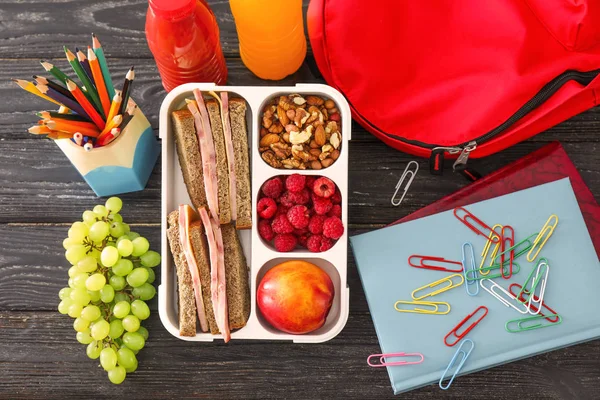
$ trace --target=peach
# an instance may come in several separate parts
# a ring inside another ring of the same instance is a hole
[[[335,292],[333,282],[327,273],[317,266],[308,262],[297,260],[292,260],[277,265],[270,269],[263,277],[257,290],[257,301],[259,310],[267,321],[275,328],[286,333],[297,334],[309,333],[323,326],[332,304]]]

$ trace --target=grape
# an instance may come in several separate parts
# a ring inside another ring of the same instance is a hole
[[[123,336],[123,342],[126,346],[132,350],[140,350],[144,347],[145,343],[145,341],[142,335],[136,332],[126,332]]]
[[[81,273],[82,271],[79,270],[77,266],[71,266],[68,271],[68,275],[71,279],[72,278]]]
[[[120,276],[114,275],[110,277],[109,282],[109,283],[113,288],[116,291],[122,290],[126,285],[126,283],[125,278],[124,278]]]
[[[148,306],[144,301],[140,300],[134,300],[131,304],[131,313],[138,318],[140,319],[138,320],[143,320],[147,319],[150,315],[150,310]]]
[[[117,246],[118,248],[118,244],[123,240],[130,240],[129,236],[126,234],[125,234],[121,236],[117,239],[116,244],[117,242]]]
[[[109,219],[113,222],[123,222],[123,219],[121,215],[117,213],[118,214],[113,214],[109,215]]]
[[[90,210],[87,210],[83,212],[82,217],[83,222],[87,225],[90,226],[97,221],[96,216],[94,212]]]
[[[69,296],[73,302],[74,303],[81,305],[82,307],[87,305],[91,300],[91,297],[85,289],[77,288],[73,289],[72,289]]]
[[[72,239],[74,241],[80,243],[82,243],[87,235],[89,230],[89,228],[85,223],[78,221],[73,223],[71,227],[68,231],[68,237]]]
[[[144,284],[147,280],[149,276],[148,271],[144,268],[135,268],[131,273],[127,275],[127,283],[131,286],[135,288],[140,286]]]
[[[99,343],[98,342],[94,340],[87,345],[86,352],[87,356],[92,359],[97,359],[100,355],[102,350]]]
[[[96,205],[93,209],[93,211],[96,215],[97,217],[102,218],[106,217],[108,214],[108,210],[105,206],[101,205]]]
[[[70,238],[65,238],[63,241],[63,246],[65,250],[66,250],[73,245],[78,244],[82,244],[79,242],[77,242]]]
[[[112,302],[116,304],[122,301],[129,303],[130,299],[129,295],[125,294],[127,293],[117,292]]]
[[[132,240],[133,248],[132,255],[136,257],[138,257],[142,255],[148,251],[149,247],[149,243],[147,239],[143,237],[140,236]]]
[[[91,302],[96,302],[100,301],[100,292],[98,291],[92,291],[88,290],[87,292],[90,296],[91,300]]]
[[[89,237],[92,241],[97,242],[102,242],[106,238],[109,233],[109,226],[106,222],[102,221],[96,221],[89,229]]]
[[[120,384],[125,380],[126,376],[126,370],[124,367],[120,366],[116,366],[116,367],[108,371],[108,377],[111,383],[116,384]]]
[[[59,291],[59,297],[62,301],[63,300],[70,297],[70,293],[72,290],[71,288],[67,287],[63,288]]]
[[[154,251],[150,250],[151,251],[148,251],[144,254],[140,256],[140,260],[142,265],[146,267],[154,267],[160,264],[161,258],[160,254]]]
[[[129,274],[133,269],[133,264],[130,260],[126,259],[121,259],[112,267],[112,271],[115,275],[123,277]]]
[[[129,368],[125,368],[125,369],[127,373],[131,373],[135,372],[136,368],[137,370],[138,364],[137,360],[136,359],[135,365],[133,367]]]
[[[122,323],[124,329],[129,332],[135,332],[139,329],[140,325],[140,321],[136,316],[132,315],[127,315],[127,316],[123,318]]]
[[[113,221],[110,226],[110,235],[113,237],[117,238],[125,234],[125,227],[123,223],[121,222],[115,222]]]
[[[75,318],[79,317],[81,313],[83,307],[79,304],[75,303],[72,303],[68,308],[68,314],[70,317]]]
[[[90,322],[90,321],[84,319],[80,317],[79,317],[74,320],[73,325],[74,330],[79,333],[88,330]]]
[[[110,328],[110,326],[108,322],[104,320],[99,320],[92,325],[91,330],[91,336],[96,340],[100,340],[104,339],[108,335]]]
[[[92,256],[88,255],[82,259],[77,263],[77,267],[79,271],[89,273],[95,271],[97,268],[97,263],[96,259]]]
[[[93,339],[88,332],[77,332],[76,337],[76,338],[79,343],[87,345],[93,341]]]
[[[89,255],[93,257],[97,260],[99,260],[101,254],[99,250],[95,248],[93,248],[89,254]]]
[[[116,317],[121,319],[125,317],[129,314],[130,310],[130,304],[126,301],[118,301],[120,302],[116,303],[113,309],[113,315]]]
[[[82,244],[74,244],[67,249],[65,253],[66,258],[71,264],[75,265],[82,259],[86,256],[87,247]]]
[[[100,363],[103,368],[107,371],[108,371],[116,367],[117,361],[117,356],[116,352],[113,348],[109,347],[102,349],[102,350],[100,354]]]
[[[124,332],[124,328],[121,320],[120,319],[116,319],[110,322],[109,337],[113,339],[116,339],[120,337],[123,333]]]
[[[119,253],[116,247],[111,247],[107,246],[102,250],[101,255],[101,263],[108,267],[112,267],[119,259]]]
[[[153,269],[151,268],[146,268],[146,269],[148,272],[149,276],[147,282],[151,284],[152,283],[155,281],[155,273]]]
[[[107,246],[111,247],[116,248],[116,242],[110,241],[106,243],[106,247]]]
[[[124,228],[125,232],[125,234],[129,234],[131,230],[129,224],[123,223]]]
[[[75,288],[82,288],[82,289],[86,287],[86,280],[88,279],[89,275],[90,274],[84,273],[79,273],[72,278]]]
[[[156,294],[156,290],[153,285],[152,285],[148,283],[145,283],[139,287],[134,288],[132,292],[133,296],[145,301],[151,300],[155,295]]]
[[[105,205],[105,209],[106,207],[110,212],[114,214],[118,213],[121,209],[123,204],[121,199],[118,197],[111,197],[106,201]]]
[[[117,242],[117,248],[120,255],[124,257],[130,256],[133,250],[133,245],[131,241],[124,234],[121,238],[125,237],[122,241],[120,238]]]
[[[75,287],[74,283],[73,278],[69,278],[68,280],[68,284],[69,288],[75,288]]]
[[[139,233],[131,231],[126,235],[132,240],[132,241],[137,238],[140,237]]]
[[[94,305],[88,305],[82,310],[81,314],[81,318],[82,318],[90,322],[92,321],[96,321],[97,319],[101,317],[101,311],[99,307]]]
[[[130,368],[136,365],[137,364],[137,360],[134,353],[128,348],[126,347],[121,347],[117,352],[117,354],[118,364],[126,368]]]
[[[140,326],[137,332],[138,333],[142,335],[145,341],[147,341],[149,336],[148,330],[145,327],[141,326]]]
[[[69,298],[65,298],[59,303],[58,307],[58,311],[63,315],[68,314],[69,308],[73,303],[71,299]]]
[[[114,300],[115,292],[113,287],[109,285],[105,285],[100,291],[100,299],[105,303],[109,303]]]
[[[90,290],[94,291],[102,289],[103,287],[106,283],[106,279],[104,275],[100,273],[96,273],[87,278],[86,282],[85,280],[85,285],[88,290]]]

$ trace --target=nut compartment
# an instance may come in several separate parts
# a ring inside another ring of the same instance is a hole
[[[346,282],[347,270],[347,231],[328,252],[318,253],[297,250],[292,253],[279,253],[265,246],[258,235],[257,226],[258,219],[256,211],[258,189],[264,181],[276,175],[285,175],[297,172],[306,175],[326,176],[334,181],[342,194],[342,222],[347,228],[348,155],[347,142],[351,137],[351,119],[349,107],[342,95],[330,86],[310,84],[291,87],[220,87],[213,84],[187,84],[176,88],[168,94],[162,104],[160,112],[160,135],[162,142],[161,250],[163,255],[161,269],[161,284],[158,289],[159,297],[159,314],[165,328],[173,335],[183,340],[196,341],[212,341],[222,336],[199,332],[195,337],[185,338],[180,336],[178,327],[177,284],[173,263],[166,237],[167,215],[181,203],[190,203],[183,180],[175,149],[171,127],[170,112],[182,108],[186,98],[191,98],[193,89],[198,88],[204,91],[226,91],[245,99],[248,105],[247,122],[249,138],[251,170],[253,228],[246,231],[238,231],[249,269],[249,277],[252,309],[247,325],[231,334],[231,339],[257,339],[288,340],[296,342],[313,343],[326,341],[336,336],[342,329],[348,318],[349,291]],[[281,93],[317,94],[332,99],[338,105],[342,122],[342,138],[341,151],[338,160],[329,167],[321,170],[307,170],[303,171],[274,169],[262,161],[258,148],[258,129],[261,105],[270,98]],[[268,263],[284,257],[303,259],[310,262],[314,259],[323,259],[330,263],[336,270],[339,276],[339,292],[336,285],[336,301],[339,294],[339,313],[335,323],[330,323],[328,318],[325,326],[314,332],[302,335],[293,335],[266,329],[260,321],[256,307],[257,276],[262,267]]]

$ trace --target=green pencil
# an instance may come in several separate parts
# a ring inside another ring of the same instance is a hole
[[[99,62],[101,69],[102,73],[108,93],[110,99],[114,98],[115,92],[114,87],[110,73],[103,50],[99,41],[96,35],[92,32],[93,44],[93,50]]]
[[[40,62],[44,69],[55,77],[61,82],[65,84],[66,84],[66,81],[70,79],[70,78],[59,69],[52,64],[43,60]]]
[[[68,61],[79,78],[85,87],[86,91],[83,92],[91,103],[101,116],[103,118],[105,118],[103,111],[102,105],[99,98],[95,88],[93,84],[88,77],[86,73],[81,66],[76,57],[65,45],[64,50]]]

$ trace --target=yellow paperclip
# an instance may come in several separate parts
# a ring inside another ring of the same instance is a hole
[[[444,315],[449,313],[451,308],[447,302],[437,302],[415,301],[407,301],[399,300],[394,304],[394,308],[399,312],[414,313]],[[401,309],[397,306],[400,304],[408,304],[429,306],[435,308],[432,310],[428,310],[416,307],[413,309]],[[447,307],[447,311],[443,312],[438,311],[440,305]]]
[[[482,253],[481,254],[482,259],[479,268],[479,274],[484,276],[489,274],[491,270],[487,269],[484,274],[484,264],[488,254],[496,228],[502,229],[504,227],[500,224],[497,224],[492,227],[492,230],[488,236],[488,240],[487,240]],[[489,266],[491,266],[496,255],[500,247],[500,240],[495,245],[494,249],[490,258],[490,262]]]
[[[459,286],[463,284],[464,280],[463,274],[453,274],[444,278],[421,287],[414,290],[411,295],[414,300],[420,300],[424,298],[434,296],[438,294]],[[421,290],[434,287],[446,281],[450,283],[450,284],[443,287],[442,288],[428,294],[418,297],[416,297],[415,293]],[[459,284],[454,284],[452,280],[455,277],[461,278]]]
[[[532,246],[527,255],[527,260],[532,263],[538,256],[541,250],[550,237],[553,233],[555,229],[558,224],[558,217],[553,213],[548,219],[544,225],[535,239]],[[555,220],[551,226],[550,224],[553,219]],[[545,239],[542,241],[543,237]]]

